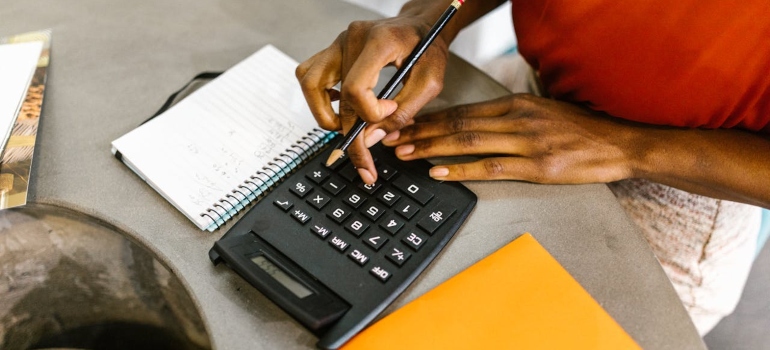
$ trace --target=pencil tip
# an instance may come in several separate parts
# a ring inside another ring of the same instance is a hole
[[[334,149],[331,153],[329,157],[326,162],[326,166],[330,166],[336,162],[339,159],[343,157],[344,153],[342,150],[338,149]]]

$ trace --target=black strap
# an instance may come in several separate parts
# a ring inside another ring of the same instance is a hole
[[[194,83],[198,81],[205,80],[211,80],[217,77],[224,72],[204,72],[197,75],[193,78],[186,84],[182,88],[170,95],[160,109],[149,118],[141,123],[140,125],[145,123],[161,114],[167,110],[178,101],[176,101],[177,96],[186,90]]]

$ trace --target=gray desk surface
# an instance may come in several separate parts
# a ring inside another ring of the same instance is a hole
[[[0,6],[0,36],[53,28],[52,54],[32,182],[32,201],[67,206],[110,222],[156,254],[183,281],[201,311],[215,349],[280,349],[312,347],[316,339],[228,269],[210,264],[207,251],[224,230],[213,233],[200,231],[110,154],[110,142],[138,125],[161,105],[167,96],[199,72],[224,70],[269,42],[301,61],[327,45],[351,20],[373,18],[373,14],[342,2],[305,0],[205,1],[165,0],[109,1],[29,1],[9,1]],[[642,347],[652,349],[702,348],[702,343],[653,254],[604,185],[546,186],[512,182],[476,182],[467,184],[481,199],[469,221],[425,274],[395,304],[402,305],[528,230],[532,233]],[[442,100],[450,103],[471,102],[502,95],[506,91],[463,62],[453,59]]]

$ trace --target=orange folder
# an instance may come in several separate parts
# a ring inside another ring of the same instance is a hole
[[[365,349],[605,349],[640,349],[638,345],[535,239],[527,233],[455,276],[372,325],[356,336],[344,346],[344,350]]]

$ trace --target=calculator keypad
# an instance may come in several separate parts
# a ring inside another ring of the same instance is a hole
[[[345,255],[351,264],[368,269],[371,276],[384,284],[407,263],[412,255],[423,247],[433,234],[456,210],[442,202],[419,215],[423,208],[434,200],[434,194],[405,175],[399,173],[393,166],[380,162],[378,166],[378,181],[371,185],[362,182],[352,164],[347,160],[343,165],[335,164],[331,167],[317,166],[307,170],[303,180],[297,180],[288,187],[287,199],[278,200],[273,203],[301,223],[309,227],[308,234],[327,241],[330,248]],[[304,201],[310,205],[310,210],[291,209],[295,201]],[[333,228],[321,222],[324,217],[339,225],[341,231],[333,232]],[[376,258],[377,266],[367,267],[368,263]],[[402,230],[406,226],[410,226],[409,230]]]
[[[427,176],[431,164],[422,160],[403,162],[397,159],[391,150],[376,144],[371,150],[378,173],[378,181],[372,185],[365,185],[346,155],[329,167],[323,164],[333,150],[330,146],[305,159],[296,169],[286,171],[285,178],[264,189],[263,197],[216,242],[209,255],[214,263],[224,262],[313,332],[321,332],[322,344],[332,344],[356,329],[361,329],[410,285],[446,245],[468,216],[476,202],[475,194],[457,182],[439,182]],[[285,283],[252,259],[256,256],[263,256],[294,280],[312,291],[311,295],[299,296],[287,287]],[[329,142],[333,144],[339,141],[340,136]]]

